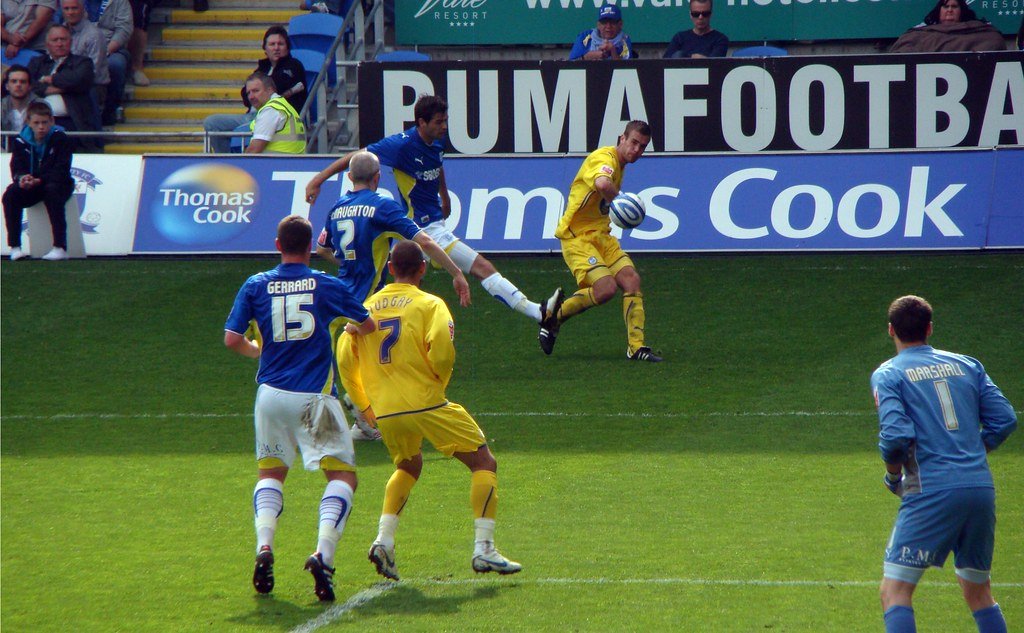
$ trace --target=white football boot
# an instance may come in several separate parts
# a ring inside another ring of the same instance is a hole
[[[395,554],[393,548],[389,548],[379,541],[374,541],[368,553],[368,558],[375,566],[378,574],[385,577],[396,581],[400,580],[397,570]]]
[[[522,570],[522,566],[519,562],[512,561],[503,556],[494,546],[493,542],[488,541],[477,542],[472,560],[472,567],[475,572],[480,573],[496,572],[502,575],[514,574]]]

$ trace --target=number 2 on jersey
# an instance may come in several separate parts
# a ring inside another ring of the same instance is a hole
[[[338,255],[342,261],[351,261],[356,259],[356,251],[351,248],[353,242],[355,238],[355,223],[350,219],[346,219],[338,222],[336,226],[340,236],[338,243]]]
[[[378,328],[382,331],[386,333],[379,350],[379,364],[389,364],[391,361],[391,349],[397,342],[399,338],[401,330],[401,319],[397,317],[382,320],[378,322]]]
[[[278,342],[307,339],[311,336],[315,327],[315,320],[313,314],[303,309],[303,307],[314,304],[313,294],[309,293],[291,295],[277,296],[272,296],[272,313],[273,341]],[[289,324],[298,324],[290,328]]]

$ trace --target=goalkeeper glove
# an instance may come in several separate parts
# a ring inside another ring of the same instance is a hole
[[[888,489],[894,494],[899,497],[902,498],[904,491],[903,481],[904,477],[902,472],[898,473],[891,473],[887,471],[883,479],[883,482]]]

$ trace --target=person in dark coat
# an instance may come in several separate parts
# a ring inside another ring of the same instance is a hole
[[[25,209],[43,201],[52,227],[53,247],[42,259],[52,261],[67,259],[67,232],[65,206],[74,191],[74,182],[71,174],[72,142],[61,127],[56,125],[51,107],[46,102],[33,102],[27,108],[27,123],[12,145],[11,169],[12,183],[1,196],[8,244],[11,248],[10,260],[15,261],[29,256],[21,248],[22,221]]]

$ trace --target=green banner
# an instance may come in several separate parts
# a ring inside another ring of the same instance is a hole
[[[581,31],[596,26],[597,9],[608,0],[396,0],[396,42],[405,45],[570,44]],[[909,28],[919,24],[935,4],[934,0],[717,0],[714,4],[713,27],[727,35],[734,42],[788,41],[896,38]],[[688,0],[618,0],[627,34],[637,43],[667,43],[676,32],[692,28]],[[971,6],[978,15],[990,21],[1004,34],[1016,34],[1024,14],[1024,0],[974,0]]]

